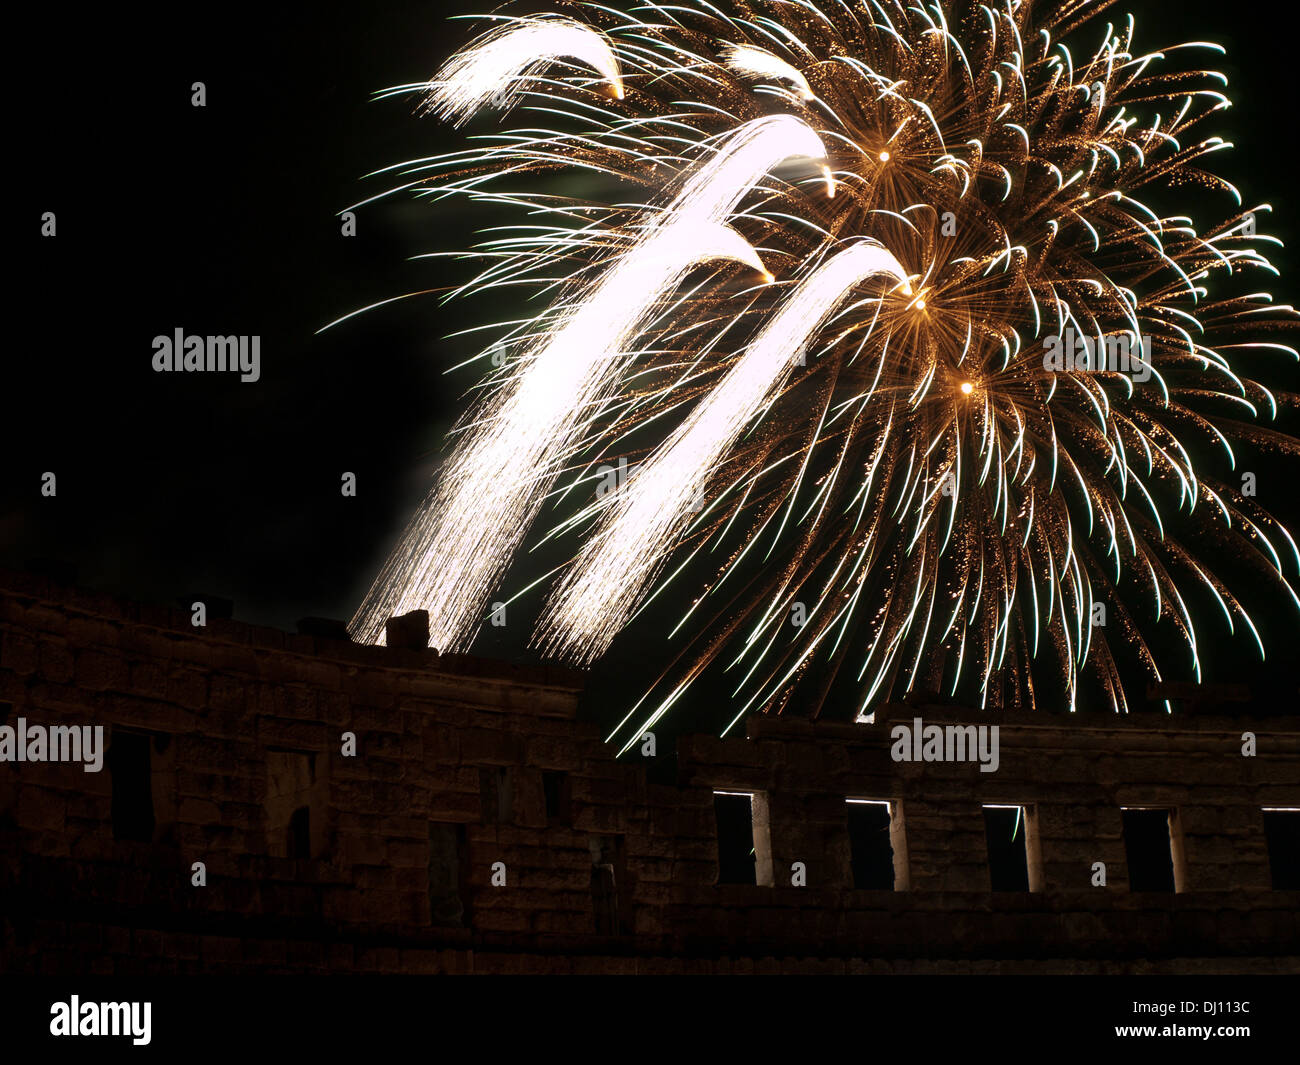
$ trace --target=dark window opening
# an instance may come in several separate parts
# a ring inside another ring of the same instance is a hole
[[[510,824],[513,819],[513,782],[509,767],[480,768],[480,793],[483,824]]]
[[[1300,809],[1264,809],[1263,813],[1273,890],[1300,890]]]
[[[156,822],[153,802],[151,756],[151,741],[148,735],[114,731],[107,758],[111,775],[111,818],[114,839],[152,842]]]
[[[569,817],[569,802],[570,796],[568,774],[561,771],[544,771],[542,776],[546,815],[548,823],[553,824],[568,822]]]
[[[1027,845],[1027,820],[1024,808],[1019,806],[984,806],[984,815],[991,888],[994,892],[1024,892],[1029,890],[1029,879]]]
[[[286,853],[289,858],[300,859],[310,859],[311,852],[310,809],[304,806],[294,810],[289,821],[286,840]]]
[[[620,895],[625,892],[626,871],[624,861],[624,845],[622,836],[590,836],[589,843],[592,861],[590,884],[595,932],[599,935],[622,935],[629,931],[626,920],[627,906],[620,903]]]
[[[1175,892],[1175,882],[1170,829],[1170,810],[1126,808],[1122,812],[1123,833],[1129,876],[1130,892]]]
[[[317,774],[317,758],[315,753],[271,748],[266,753],[267,790],[265,802],[267,850],[276,857],[303,860],[319,857],[326,846],[323,830],[326,818],[325,774]]]
[[[715,792],[714,799],[718,838],[718,884],[756,884],[756,858],[754,842],[752,796],[748,793],[733,793]]]
[[[894,855],[891,839],[891,812],[888,802],[860,800],[847,800],[847,815],[853,884],[855,888],[873,890],[893,890],[895,886]]]
[[[467,927],[469,920],[469,896],[466,873],[469,868],[467,834],[465,825],[431,822],[428,827],[429,848],[428,869],[428,890],[431,924],[442,927]]]

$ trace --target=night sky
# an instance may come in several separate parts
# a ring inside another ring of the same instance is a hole
[[[43,58],[12,107],[11,179],[16,185],[17,233],[10,260],[10,312],[27,338],[7,351],[0,500],[0,565],[18,569],[41,556],[73,563],[80,583],[140,600],[172,602],[192,591],[233,598],[238,619],[290,629],[303,615],[349,618],[408,518],[424,496],[473,371],[445,377],[446,369],[478,349],[445,336],[504,315],[498,301],[480,300],[441,306],[435,296],[402,301],[316,335],[330,321],[378,300],[464,281],[473,264],[409,260],[417,254],[466,248],[483,217],[401,196],[361,211],[356,238],[343,238],[336,212],[387,187],[366,172],[461,144],[460,135],[412,114],[411,97],[370,102],[374,90],[425,79],[472,31],[448,20],[457,4],[152,5],[71,12],[56,5],[23,8],[9,37],[15,48],[35,48]],[[1251,199],[1268,199],[1276,211],[1265,227],[1293,245],[1273,256],[1284,275],[1272,288],[1282,302],[1300,302],[1300,217],[1295,200],[1296,51],[1287,5],[1168,1],[1138,5],[1141,46],[1207,38],[1226,44],[1234,107],[1215,130],[1238,145],[1218,166]],[[263,377],[254,385],[229,375],[153,373],[151,338],[180,327],[191,333],[261,335]],[[1256,679],[1267,692],[1294,691],[1294,614],[1263,610],[1260,617],[1275,665],[1256,667],[1245,640],[1220,640],[1221,628],[1206,617],[1210,680]],[[652,668],[662,646],[625,638],[593,679],[589,712],[606,718],[628,694],[627,670]],[[1260,502],[1299,528],[1295,465],[1260,462]],[[476,652],[525,659],[526,624],[486,634]],[[56,499],[40,497],[40,476],[49,469],[59,476]],[[57,238],[39,236],[40,215],[57,212]],[[358,475],[357,498],[339,493],[344,470]],[[192,82],[206,82],[207,107],[190,106]]]

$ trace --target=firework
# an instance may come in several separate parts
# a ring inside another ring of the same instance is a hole
[[[587,540],[565,581],[558,587],[542,629],[552,630],[549,646],[589,660],[606,650],[640,601],[642,591],[684,532],[696,500],[702,497],[712,471],[781,386],[837,305],[868,277],[886,274],[911,295],[904,269],[887,249],[868,241],[841,251],[802,281],[715,390],[699,403],[681,427],[638,471],[624,493],[604,496],[618,512]]]
[[[788,82],[796,89],[801,100],[806,102],[816,98],[804,74],[789,63],[768,51],[751,45],[731,45],[725,46],[721,51],[721,57],[726,66],[737,73],[757,78]]]
[[[602,74],[618,99],[623,97],[623,88],[617,62],[603,35],[569,19],[540,17],[520,22],[509,22],[485,35],[475,46],[453,56],[429,83],[424,110],[460,126],[484,105],[506,110],[552,62],[569,57],[578,59]]]
[[[802,684],[815,711],[835,687],[861,712],[916,685],[942,687],[992,706],[1078,705],[1083,674],[1114,710],[1128,707],[1115,652],[1122,646],[1150,680],[1162,676],[1147,630],[1156,620],[1179,635],[1199,679],[1194,599],[1210,597],[1232,628],[1259,637],[1239,597],[1188,540],[1208,541],[1300,609],[1287,575],[1300,568],[1293,537],[1232,478],[1235,441],[1296,455],[1298,442],[1265,424],[1297,398],[1254,379],[1298,358],[1276,335],[1297,317],[1250,280],[1273,271],[1258,224],[1268,205],[1244,209],[1236,190],[1209,167],[1228,145],[1208,127],[1228,106],[1223,75],[1180,66],[1183,58],[1222,50],[1203,41],[1140,52],[1134,23],[1090,24],[1102,0],[1000,4],[687,0],[671,7],[568,4],[564,20],[512,18],[446,65],[431,100],[456,121],[488,101],[543,118],[546,128],[488,129],[469,150],[403,164],[403,189],[529,210],[528,226],[476,248],[487,264],[457,295],[528,286],[551,297],[547,310],[501,330],[481,357],[510,352],[463,423],[447,466],[353,623],[359,638],[375,639],[389,613],[426,607],[437,647],[463,650],[547,499],[578,500],[598,464],[626,457],[634,470],[625,489],[564,513],[544,535],[574,545],[543,609],[534,643],[584,662],[601,654],[643,607],[674,587],[688,602],[664,676],[628,716],[634,736],[678,703],[707,668],[734,671],[737,711],[782,709]],[[501,43],[585,27],[584,47],[553,37],[544,53],[576,55],[601,76],[537,76],[536,53]],[[585,173],[612,190],[609,200],[566,198],[533,181],[549,173]],[[738,283],[718,259],[772,272],[776,284]],[[1120,345],[1141,373],[1095,357]],[[1065,337],[1090,360],[1051,361]]]
[[[747,262],[771,281],[750,245],[722,224],[756,179],[777,163],[797,155],[822,157],[821,145],[811,130],[798,119],[779,116],[749,122],[724,138],[713,158],[694,173],[668,207],[646,220],[632,246],[614,259],[594,286],[582,290],[519,363],[494,406],[474,427],[377,581],[353,626],[368,640],[378,639],[387,617],[414,609],[429,610],[431,642],[442,650],[457,650],[469,644],[481,621],[484,605],[534,519],[567,451],[617,379],[626,352],[658,308],[658,303],[697,265],[721,258]]]

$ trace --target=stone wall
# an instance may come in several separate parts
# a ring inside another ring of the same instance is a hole
[[[280,632],[220,619],[195,629],[189,614],[52,585],[37,575],[0,573],[0,715],[4,725],[104,725],[110,754],[101,773],[85,773],[81,764],[0,763],[0,884],[5,972],[279,971],[554,972],[1297,971],[1300,892],[1272,890],[1261,808],[1300,807],[1300,723],[1294,718],[980,716],[950,708],[882,708],[875,724],[846,726],[758,716],[748,721],[748,737],[679,739],[675,783],[655,783],[638,754],[621,760],[577,714],[581,674]],[[998,723],[999,771],[982,774],[975,763],[893,761],[890,731],[918,716],[927,724]],[[1130,892],[1120,811],[1125,805],[1172,808],[1179,892]],[[844,801],[851,796],[893,802],[899,892],[854,889]],[[759,793],[756,845],[772,883],[719,884],[715,789]],[[991,892],[982,805],[1025,805],[1033,892]],[[1257,756],[1242,757],[1242,732],[1256,732]],[[1093,886],[1095,862],[1106,864],[1106,887]],[[794,863],[806,869],[806,886],[791,886]],[[191,882],[201,861],[207,883]]]

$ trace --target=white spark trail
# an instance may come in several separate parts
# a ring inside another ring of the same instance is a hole
[[[722,381],[618,491],[605,496],[606,513],[550,597],[537,631],[549,652],[561,648],[588,662],[603,653],[634,611],[691,520],[695,501],[701,498],[715,467],[783,384],[815,335],[855,287],[872,276],[889,275],[911,295],[906,272],[892,253],[878,243],[864,240],[830,258],[800,283]]]
[[[560,58],[578,59],[602,75],[620,100],[625,96],[621,72],[608,40],[599,32],[570,19],[555,16],[518,19],[488,32],[451,57],[430,82],[424,109],[459,127],[486,103],[500,110],[511,106],[547,65]]]
[[[609,396],[625,364],[624,354],[653,317],[660,302],[697,265],[718,259],[745,262],[767,275],[752,248],[722,223],[768,170],[793,157],[825,159],[824,148],[810,126],[788,115],[747,122],[718,143],[714,157],[696,171],[666,211],[656,216],[628,251],[615,260],[585,298],[565,310],[553,329],[524,358],[523,365],[454,454],[439,482],[411,523],[350,625],[357,640],[377,642],[388,617],[422,608],[430,613],[430,644],[445,652],[464,649],[472,641],[486,602],[537,515],[560,462],[578,438],[585,423]]]
[[[601,388],[630,338],[643,327],[661,295],[671,290],[697,265],[717,260],[744,262],[768,277],[754,249],[730,227],[707,225],[671,226],[618,263],[526,366],[506,388],[457,452],[381,573],[352,625],[359,640],[378,641],[388,617],[421,608],[430,611],[430,644],[445,651],[468,644],[482,608],[535,517],[548,486],[557,472],[554,462],[600,397]]]
[[[722,58],[725,65],[738,73],[757,78],[768,78],[791,82],[803,101],[810,101],[816,98],[804,74],[792,65],[767,50],[750,45],[729,44],[722,51]]]

